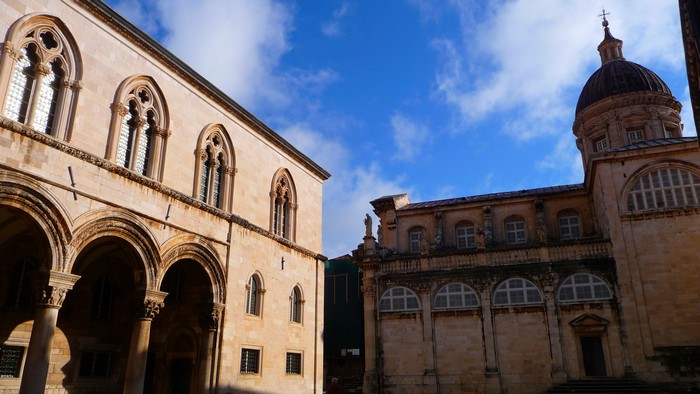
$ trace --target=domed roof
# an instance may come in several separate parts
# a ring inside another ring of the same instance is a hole
[[[603,65],[595,72],[590,77],[583,88],[578,100],[576,108],[576,115],[590,105],[605,98],[620,94],[647,91],[663,93],[672,95],[671,91],[664,81],[656,74],[650,70],[638,64],[622,59],[619,59],[610,61]]]
[[[604,29],[604,38],[598,47],[601,59],[601,67],[591,75],[580,94],[576,109],[576,115],[589,106],[605,98],[625,93],[640,92],[658,92],[672,96],[670,89],[659,76],[650,70],[638,64],[625,60],[622,51],[623,42],[612,36],[606,16],[607,15],[604,10],[602,25]]]

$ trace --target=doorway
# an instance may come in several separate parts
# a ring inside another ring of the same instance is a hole
[[[586,376],[591,377],[602,377],[607,376],[604,351],[603,352],[602,338],[599,336],[594,336],[592,337],[580,337],[581,348],[582,352],[584,367]]]

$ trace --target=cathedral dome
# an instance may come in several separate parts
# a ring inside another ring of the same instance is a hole
[[[590,105],[603,99],[612,96],[626,93],[647,91],[656,92],[672,95],[671,91],[664,81],[655,73],[641,65],[622,59],[615,59],[604,64],[595,72],[590,77],[583,88],[578,100],[576,108],[576,115]]]

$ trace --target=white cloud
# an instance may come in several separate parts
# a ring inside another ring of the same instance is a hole
[[[341,27],[342,20],[351,10],[351,6],[347,3],[344,2],[334,11],[330,20],[322,24],[321,28],[321,32],[325,35],[331,37],[336,37],[342,35],[342,25]]]
[[[413,160],[430,138],[429,130],[426,126],[414,121],[406,116],[396,112],[390,119],[392,127],[393,139],[397,151],[393,156],[394,158],[407,161]]]
[[[442,57],[442,66],[436,77],[436,94],[457,110],[461,117],[468,122],[481,121],[488,117],[501,118],[507,133],[518,139],[525,140],[544,134],[567,132],[573,115],[570,101],[577,96],[590,73],[599,66],[599,58],[595,49],[604,36],[597,15],[601,12],[599,4],[588,1],[517,0],[492,4],[487,13],[462,2],[451,3],[462,21],[462,42],[437,38],[434,43]],[[677,18],[677,4],[671,1],[661,2],[654,0],[611,0],[605,4],[612,15],[608,17],[613,35],[625,41],[624,53],[627,59],[652,67],[660,64],[674,68],[682,67],[683,55]]]
[[[548,175],[552,175],[559,181],[554,184],[568,183],[567,184],[583,182],[584,177],[582,161],[580,153],[576,147],[573,136],[569,134],[564,134],[559,137],[550,153],[536,163],[537,168],[546,170]]]
[[[697,132],[696,127],[694,120],[694,116],[692,108],[692,104],[690,98],[689,88],[687,86],[683,93],[681,101],[683,106],[681,113],[681,118],[683,121],[684,126],[683,131],[683,136],[689,137],[692,136],[697,136]]]
[[[280,131],[282,136],[330,172],[332,176],[324,185],[323,210],[323,226],[324,230],[323,253],[331,259],[353,251],[362,240],[364,233],[363,220],[367,212],[374,216],[369,201],[385,195],[408,192],[402,184],[402,178],[388,179],[381,174],[381,165],[374,163],[352,166],[352,154],[341,142],[329,138],[322,133],[305,124],[294,124]],[[378,220],[374,218],[375,230]]]

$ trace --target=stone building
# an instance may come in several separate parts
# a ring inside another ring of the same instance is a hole
[[[322,184],[330,175],[250,113],[99,0],[0,1],[0,30],[3,34],[0,64],[0,393],[218,393],[241,392],[320,392],[322,383],[323,263],[321,252]]]
[[[584,183],[415,203],[404,194],[381,197],[371,202],[381,224],[376,238],[369,230],[352,257],[364,272],[365,368],[364,392],[485,393],[537,393],[568,381],[598,377],[631,378],[656,384],[695,384],[700,378],[700,259],[696,247],[700,242],[700,157],[696,138],[682,138],[681,105],[657,74],[622,57],[622,41],[613,37],[604,19],[604,38],[598,47],[602,65],[584,85],[576,108],[573,132],[584,163]]]

